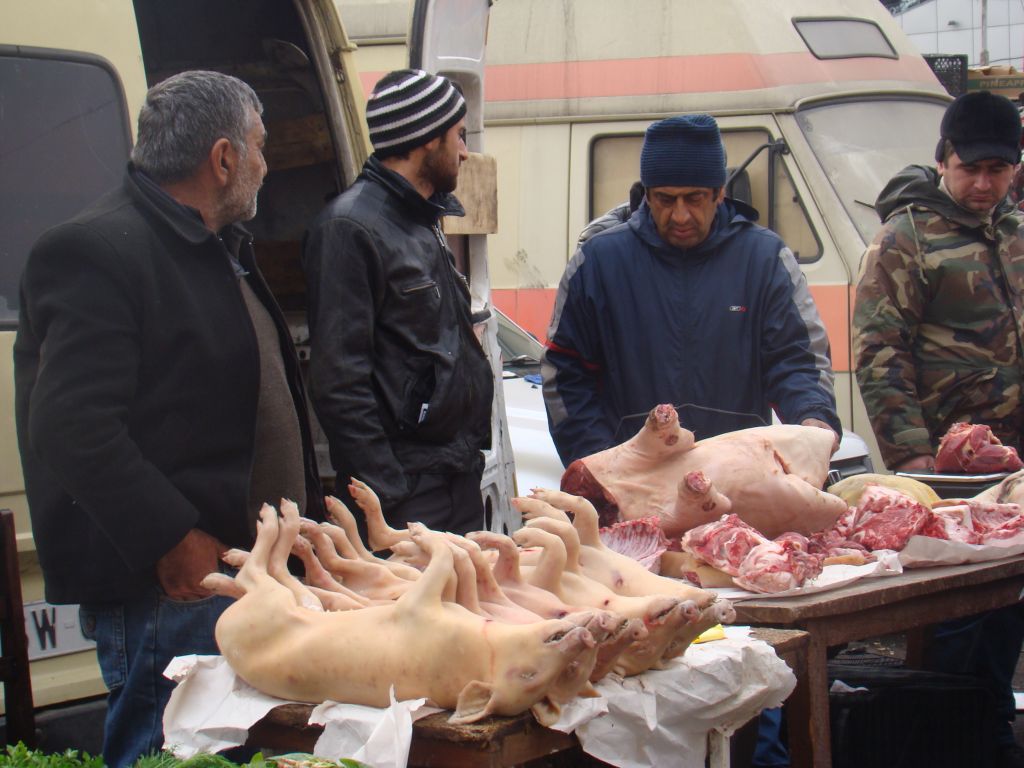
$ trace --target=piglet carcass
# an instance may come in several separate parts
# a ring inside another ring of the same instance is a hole
[[[559,706],[584,688],[595,661],[595,640],[582,620],[543,620],[528,624],[510,624],[486,619],[455,603],[441,600],[453,571],[453,550],[445,537],[413,523],[409,536],[430,558],[421,576],[393,603],[328,612],[314,592],[288,574],[286,562],[301,527],[295,506],[282,503],[283,520],[272,507],[264,506],[254,548],[234,580],[222,574],[209,574],[203,584],[217,593],[239,598],[219,619],[215,633],[220,650],[237,675],[259,690],[284,699],[317,703],[329,699],[378,707],[387,706],[392,684],[398,699],[425,697],[437,706],[456,710],[450,721],[468,724],[492,714],[515,715],[531,709],[543,724],[556,720]]]
[[[635,519],[657,515],[668,538],[676,538],[695,526],[714,521],[731,512],[770,538],[791,530],[805,534],[830,527],[848,507],[842,500],[821,490],[827,475],[834,435],[829,430],[813,427],[779,425],[741,430],[695,442],[693,433],[681,427],[674,406],[661,404],[652,410],[642,430],[627,442],[572,463],[563,475],[562,490],[588,498],[598,509],[605,526],[619,519]]]

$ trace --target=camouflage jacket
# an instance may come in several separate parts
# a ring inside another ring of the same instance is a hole
[[[1024,222],[1007,201],[999,204],[990,223],[958,205],[939,187],[937,171],[921,166],[909,166],[889,181],[875,205],[884,224],[862,258],[853,321],[853,341],[858,383],[885,463],[890,467],[919,455],[934,454],[939,440],[952,423],[963,421],[988,424],[1003,442],[1020,448],[1022,418],[1021,387],[1024,371],[1022,341],[1024,298]]]

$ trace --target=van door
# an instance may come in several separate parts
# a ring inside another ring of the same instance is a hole
[[[413,5],[408,49],[410,66],[447,76],[460,86],[467,101],[467,146],[471,156],[462,166],[456,195],[466,208],[467,216],[461,219],[446,219],[444,228],[460,269],[469,279],[474,314],[481,317],[489,313],[490,317],[481,321],[481,340],[490,361],[496,384],[492,413],[492,444],[486,455],[483,485],[488,529],[507,532],[519,527],[521,520],[509,502],[514,488],[513,458],[506,423],[504,397],[500,384],[502,368],[497,340],[497,321],[492,311],[487,255],[487,235],[497,232],[496,168],[494,159],[484,154],[483,116],[484,90],[484,61],[491,0],[416,0]]]

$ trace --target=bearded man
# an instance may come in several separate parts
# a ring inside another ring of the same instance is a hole
[[[493,382],[490,367],[474,331],[467,280],[459,271],[440,226],[440,217],[465,215],[454,195],[461,163],[468,157],[465,141],[465,100],[450,80],[418,70],[399,70],[382,77],[368,100],[366,114],[373,153],[350,189],[330,203],[308,230],[304,251],[311,341],[310,383],[313,403],[328,440],[341,501],[352,501],[345,490],[350,476],[366,482],[380,497],[386,519],[393,527],[404,528],[409,521],[420,521],[434,529],[463,533],[483,527],[484,513],[480,487],[483,464],[481,450],[489,444]],[[361,526],[365,520],[350,503]]]

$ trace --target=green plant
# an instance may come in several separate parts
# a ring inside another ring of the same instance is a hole
[[[68,750],[62,753],[45,754],[37,750],[31,750],[20,742],[16,745],[6,747],[6,751],[0,755],[0,768],[105,768],[102,758],[74,750]],[[267,757],[258,754],[241,768],[370,768],[357,761],[346,759],[331,761],[311,755],[294,753],[286,755]],[[236,764],[218,755],[199,755],[183,760],[166,751],[140,758],[133,768],[240,768]]]
[[[35,750],[30,750],[20,741],[17,745],[8,745],[4,753],[0,755],[0,768],[104,768],[103,760],[99,757],[92,757],[86,753],[73,750],[47,755]]]

